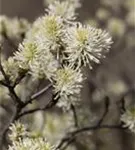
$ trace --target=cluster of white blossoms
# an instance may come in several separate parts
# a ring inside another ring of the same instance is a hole
[[[10,57],[6,60],[4,56],[4,55],[1,54],[1,46],[0,48],[0,62],[3,68],[4,72],[6,72],[6,74],[8,77],[11,83],[14,83],[17,78],[19,75],[20,70],[18,64],[17,64],[15,59],[12,57]],[[3,81],[5,77],[4,76],[2,72],[0,70],[0,81]]]
[[[128,127],[129,128],[131,132],[135,133],[135,107],[129,109],[127,109],[125,113],[121,116],[121,121],[124,122],[124,127]]]
[[[9,57],[8,59],[3,61],[2,63],[4,71],[5,71],[7,76],[8,76],[11,83],[14,83],[18,76],[19,76],[19,72],[20,70],[18,66],[18,65],[13,57]],[[2,79],[5,77],[0,78]]]
[[[22,44],[20,44],[18,48],[20,50],[16,51],[14,59],[17,60],[19,67],[23,69],[29,69],[29,67],[32,63],[35,57],[37,50],[37,46],[36,42],[35,42],[32,40],[26,40],[28,39],[24,40]]]
[[[32,137],[30,133],[31,132],[27,132],[25,126],[19,122],[14,123],[16,124],[12,124],[11,128],[10,126],[11,134],[9,135],[12,143],[9,147],[8,150],[52,150],[55,148],[53,147],[45,140],[43,139],[45,138],[39,137]]]
[[[32,77],[39,78],[43,79],[41,78],[45,77],[51,81],[52,81],[52,75],[53,77],[56,72],[59,65],[58,62],[51,53],[47,52],[49,53],[45,52],[40,53],[36,58],[35,58],[33,63],[30,67],[31,71],[31,74],[34,76]]]
[[[19,38],[26,32],[30,29],[30,23],[26,20],[25,19],[13,18],[12,19],[2,15],[0,17],[0,35],[4,33],[6,33],[8,37],[13,38]]]
[[[62,44],[62,40],[64,36],[65,31],[66,27],[65,29],[62,18],[57,16],[51,15],[46,15],[46,16],[41,18],[40,27],[40,29],[36,35],[36,41],[38,44],[39,48],[41,52],[44,51],[48,52],[47,51],[51,52],[55,54],[58,54],[61,49],[63,42]]]
[[[110,49],[110,45],[112,42],[111,38],[107,32],[100,29],[96,29],[90,26],[83,26],[83,25],[79,23],[74,26],[67,29],[66,37],[64,40],[64,41],[67,45],[66,50],[65,50],[68,56],[67,58],[72,65],[76,65],[76,63],[79,69],[82,65],[86,66],[87,63],[91,69],[92,68],[91,63],[92,61],[96,63],[98,63],[100,62],[100,58],[103,58],[105,53]]]
[[[48,142],[47,142],[42,138],[38,138],[32,139],[34,138],[26,138],[28,137],[24,138],[22,141],[22,139],[18,139],[20,140],[18,141],[13,142],[13,145],[8,147],[10,148],[7,150],[53,150],[53,149]]]
[[[80,93],[82,85],[81,84],[83,80],[83,77],[80,71],[77,71],[68,66],[64,66],[64,68],[58,69],[54,78],[55,82],[54,89],[55,87],[55,92],[59,94],[56,96],[60,97],[60,99],[58,105],[59,106],[64,108],[65,107],[69,109],[71,103],[72,104],[77,104],[77,102],[80,96]]]
[[[24,137],[24,136],[28,136],[28,133],[25,126],[19,122],[16,122],[9,127],[9,128],[11,132],[9,135],[10,140],[12,141],[16,141]]]
[[[76,10],[79,6],[79,1],[75,2],[74,0],[68,1],[56,1],[49,5],[45,15],[39,18],[33,23],[32,27],[26,34],[24,41],[19,45],[19,49],[14,55],[14,59],[19,67],[20,68],[26,70],[35,78],[42,78],[49,79],[52,83],[54,88],[54,92],[57,94],[56,98],[59,98],[58,106],[64,106],[68,108],[72,104],[76,103],[80,98],[80,93],[82,85],[81,84],[84,78],[81,69],[84,66],[88,65],[92,68],[91,62],[99,63],[101,58],[103,58],[105,54],[109,49],[112,42],[111,38],[107,32],[100,29],[93,28],[87,25],[87,26],[83,25],[75,20],[76,16]]]

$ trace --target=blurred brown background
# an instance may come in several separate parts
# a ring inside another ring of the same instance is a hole
[[[107,120],[115,118],[114,120],[117,120],[118,112],[117,108],[113,101],[118,101],[122,94],[130,88],[135,86],[135,52],[134,47],[125,50],[124,43],[120,43],[118,47],[114,44],[110,53],[108,56],[97,69],[96,74],[91,73],[91,71],[86,71],[89,77],[89,78],[85,85],[85,89],[83,92],[83,97],[84,101],[88,103],[93,107],[92,109],[98,114],[103,111],[102,110],[102,106],[100,109],[101,103],[99,102],[94,103],[96,102],[91,101],[91,83],[95,85],[100,89],[105,89],[103,90],[108,91],[108,95],[109,95],[112,102],[112,104],[110,107],[110,111]],[[16,16],[26,18],[30,21],[36,20],[35,19],[35,18],[44,13],[44,9],[43,2],[42,0],[0,0],[0,14],[7,15],[7,16],[12,17]],[[107,134],[102,133],[99,132],[95,133],[95,138],[97,139],[96,146],[96,150],[135,150],[135,137],[129,133],[127,132],[113,130],[115,131],[112,131]],[[89,18],[94,16],[98,7],[100,7],[100,1],[98,0],[82,0],[82,7],[79,11],[79,20],[83,21]],[[134,105],[135,103],[135,94],[132,93],[127,96],[132,100]],[[117,39],[116,43],[118,43],[122,40],[121,39]],[[101,27],[103,27],[102,24]],[[112,1],[114,0],[109,0]],[[125,36],[127,35],[122,35]]]

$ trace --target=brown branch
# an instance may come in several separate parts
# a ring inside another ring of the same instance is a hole
[[[24,103],[23,108],[27,106],[27,105],[31,103],[36,99],[38,98],[45,93],[48,89],[52,87],[52,84],[51,83],[49,84],[38,92],[34,94]]]
[[[36,112],[37,111],[41,111],[39,110],[43,111],[47,110],[53,107],[57,103],[58,99],[55,100],[53,96],[53,99],[43,108],[39,108],[31,110],[28,111],[21,114],[20,113],[23,108],[28,104],[28,101],[25,105],[25,103],[16,105],[16,110],[10,122],[5,129],[2,135],[2,141],[4,144],[4,141],[7,141],[6,136],[9,129],[10,124],[13,123],[20,118],[25,115]],[[33,95],[32,98],[34,98],[38,97],[42,94],[50,87],[52,87],[48,85],[48,86],[43,89],[45,90],[42,90],[39,92]],[[17,99],[18,98],[14,90],[13,87],[9,87],[11,86],[8,87],[12,89],[9,89],[14,91],[9,91],[15,94],[11,94],[11,96],[14,96],[12,97]]]
[[[66,134],[67,135],[63,137],[58,145],[55,150],[59,150],[57,149],[63,150],[67,148],[67,145],[68,147],[70,143],[75,140],[76,136],[77,136],[82,133],[86,132],[90,132],[94,130],[105,129],[126,129],[120,125],[97,125],[95,126],[90,126],[75,130]]]
[[[10,94],[9,94],[14,101],[15,101],[16,105],[20,105],[17,107],[20,107],[24,105],[24,101],[23,103],[16,93],[13,87],[12,86],[8,86],[8,91],[9,89]]]
[[[2,80],[0,80],[0,84],[6,87],[9,86]]]
[[[102,117],[101,118],[96,125],[92,126],[84,127],[80,129],[77,129],[71,132],[69,132],[63,137],[58,145],[55,150],[61,149],[59,150],[65,150],[69,145],[75,141],[76,136],[77,136],[82,133],[84,132],[88,132],[92,131],[106,128],[107,129],[125,129],[127,128],[123,128],[122,125],[123,124],[117,125],[102,125],[102,123],[109,110],[109,99],[110,98],[106,97],[105,102],[105,110]]]
[[[11,98],[12,98],[15,103],[15,104],[20,105],[24,104],[23,103],[19,97],[17,95],[14,89],[15,88],[11,86],[11,83],[9,78],[7,74],[6,74],[1,62],[1,53],[0,56],[0,70],[5,80],[5,82],[2,82],[1,80],[1,84],[7,87],[10,93]]]
[[[67,143],[61,150],[63,150],[67,149],[70,144],[74,142],[75,142],[75,138],[71,138]]]
[[[57,103],[59,99],[59,96],[56,100],[55,98],[56,96],[55,93],[52,97],[52,98],[48,103],[47,105],[41,108],[36,108],[28,110],[25,111],[20,114],[16,117],[16,121],[17,120],[26,115],[39,111],[46,111],[54,107]]]
[[[4,78],[7,85],[10,85],[10,81],[4,70],[4,69],[2,65],[1,58],[1,53],[0,56],[0,70]]]
[[[126,111],[125,104],[125,99],[126,98],[122,97],[121,102],[121,113],[124,113]]]
[[[16,86],[17,85],[18,85],[26,75],[28,71],[24,70],[22,70],[24,71],[20,73],[20,74],[16,79],[13,85],[14,89]]]
[[[22,106],[18,104],[17,106],[16,104],[16,109],[14,114],[9,124],[8,124],[3,132],[2,137],[2,144],[4,144],[4,142],[7,142],[8,144],[7,140],[8,142],[7,137],[7,133],[9,130],[9,126],[10,126],[12,122],[13,124],[16,120],[16,118],[21,111],[22,107]]]

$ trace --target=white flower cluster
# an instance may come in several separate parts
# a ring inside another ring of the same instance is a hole
[[[6,33],[8,37],[13,38],[20,38],[22,35],[23,34],[28,31],[30,27],[30,23],[28,23],[28,21],[24,19],[14,18],[12,18],[12,19],[5,16],[2,16],[1,14],[0,19],[0,36],[2,33]]]
[[[58,61],[55,57],[55,55],[59,50],[60,46],[60,42],[59,44],[62,35],[63,29],[61,19],[60,17],[47,15],[38,19],[34,22],[33,27],[28,33],[26,36],[27,37],[23,43],[23,44],[19,46],[19,51],[15,53],[15,59],[18,60],[18,63],[21,68],[24,69],[30,70],[31,74],[35,77],[45,78],[43,77],[51,78],[51,77],[55,72],[57,69],[59,65]],[[53,54],[54,52],[54,56]]]
[[[135,133],[135,107],[129,109],[127,109],[125,113],[121,116],[121,121],[124,122],[124,127],[128,127],[131,131],[131,132]]]
[[[53,150],[53,149],[48,142],[47,142],[42,138],[34,138],[36,139],[30,138],[25,138],[22,140],[23,139],[19,139],[19,141],[17,141],[13,142],[13,144],[11,147],[10,145],[8,150]]]
[[[55,87],[55,92],[59,94],[57,95],[60,96],[60,101],[59,99],[58,106],[65,108],[63,107],[65,107],[69,109],[71,103],[76,104],[78,102],[80,95],[80,91],[82,86],[81,84],[83,80],[83,77],[80,71],[77,71],[68,66],[63,67],[65,68],[59,69],[58,69],[54,78],[55,82],[54,89]]]
[[[53,147],[45,140],[43,139],[45,138],[39,137],[31,137],[29,132],[27,132],[25,126],[22,124],[18,122],[14,124],[13,123],[11,127],[10,128],[11,132],[12,132],[10,136],[11,142],[12,140],[12,145],[9,146],[8,150],[53,150]]]
[[[17,60],[19,67],[23,69],[28,69],[31,65],[35,57],[35,55],[37,51],[37,47],[36,43],[32,40],[24,40],[22,44],[20,44],[18,49],[20,50],[16,51],[14,59]]]
[[[15,59],[12,57],[10,57],[6,60],[4,55],[0,54],[1,64],[2,66],[4,71],[8,77],[11,83],[14,83],[15,79],[16,80],[20,73],[20,70],[18,64],[17,64]],[[4,82],[4,78],[5,78],[2,72],[1,71],[0,69],[0,81],[2,81],[3,80]],[[1,53],[1,48],[0,51]]]
[[[96,29],[90,26],[83,26],[83,25],[79,23],[80,24],[76,24],[76,26],[70,27],[67,30],[66,37],[64,40],[67,45],[66,50],[66,54],[67,52],[68,56],[67,58],[72,65],[78,64],[77,65],[79,69],[82,65],[86,66],[87,63],[91,69],[92,65],[91,67],[91,61],[98,63],[100,62],[100,58],[103,58],[105,53],[110,49],[110,45],[112,42],[111,38],[107,32],[100,29]]]
[[[63,45],[62,40],[64,36],[64,32],[65,32],[64,26],[62,18],[57,16],[52,15],[48,15],[46,16],[41,18],[40,27],[40,29],[36,35],[36,41],[38,44],[39,48],[41,52],[45,51],[45,52],[49,51],[47,52],[53,52],[51,53],[57,54],[61,51],[62,43]]]
[[[81,83],[83,80],[83,76],[80,70],[81,67],[88,65],[92,68],[91,62],[100,63],[100,58],[104,57],[104,55],[109,49],[112,42],[110,37],[108,33],[99,29],[96,29],[89,26],[85,26],[75,21],[76,14],[75,11],[79,6],[79,4],[72,0],[69,1],[57,1],[49,5],[45,15],[39,18],[34,22],[32,27],[26,35],[26,38],[23,43],[19,47],[19,51],[15,53],[14,59],[17,60],[19,67],[28,71],[36,78],[46,78],[50,80],[53,84],[54,90],[57,95],[60,99],[61,106],[70,106],[72,100],[73,104],[79,98],[81,87]],[[66,99],[65,101],[62,99]]]
[[[18,64],[17,64],[15,59],[13,57],[9,57],[8,60],[4,60],[2,63],[4,71],[5,71],[7,76],[8,76],[10,81],[12,82],[10,83],[14,83],[18,76],[19,76],[19,72],[20,70]],[[3,76],[2,78],[4,78]]]
[[[9,128],[11,132],[11,134],[9,134],[9,137],[11,141],[17,141],[25,136],[28,136],[28,133],[25,126],[19,122],[16,122],[9,127]]]

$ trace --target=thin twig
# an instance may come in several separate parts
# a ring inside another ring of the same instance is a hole
[[[25,103],[23,107],[27,106],[28,104],[34,102],[32,101],[38,98],[45,93],[48,89],[52,87],[52,84],[51,83],[49,84],[38,92],[32,95]]]
[[[51,100],[49,101],[47,105],[41,108],[36,108],[28,110],[25,111],[17,116],[16,119],[17,120],[22,117],[29,114],[39,111],[47,111],[49,109],[53,108],[55,106],[59,99],[59,96],[56,100],[55,97],[55,95],[53,95]]]
[[[124,97],[122,97],[121,102],[121,113],[124,113],[126,110],[125,105],[125,101]]]
[[[9,86],[2,80],[0,80],[0,84],[6,87]]]
[[[16,93],[13,87],[12,86],[8,86],[8,89],[10,93],[9,95],[10,95],[12,99],[17,103],[15,104],[20,106],[19,107],[23,106],[24,104],[25,103],[21,101],[21,100]]]
[[[5,142],[7,142],[6,136],[8,131],[9,131],[9,126],[10,126],[12,122],[13,124],[16,120],[16,118],[21,111],[22,107],[22,106],[18,104],[17,106],[16,104],[16,109],[14,114],[10,122],[6,127],[2,135],[2,144]]]
[[[33,100],[37,98],[43,94],[50,88],[52,87],[52,83],[49,84],[44,88],[38,92],[31,96],[31,99],[29,101]]]
[[[78,120],[76,110],[74,105],[72,103],[71,105],[71,109],[73,113],[74,122],[74,126],[77,127],[78,127]]]
[[[109,110],[109,99],[110,98],[106,97],[105,102],[105,112],[104,112],[102,117],[95,126],[90,126],[79,129],[77,129],[73,131],[68,133],[63,137],[58,145],[55,150],[62,149],[60,150],[65,150],[75,139],[75,137],[79,134],[84,132],[88,132],[93,130],[104,129],[102,128],[113,129],[122,129],[124,128],[120,125],[101,125],[103,121]]]
[[[73,137],[74,134],[74,136],[83,132],[85,132],[93,130],[106,129],[126,129],[124,128],[120,125],[99,125],[101,126],[95,125],[97,126],[90,126],[79,129],[76,130],[70,133]]]
[[[15,103],[18,105],[19,104],[20,105],[24,104],[23,103],[19,97],[17,95],[14,89],[15,88],[11,86],[11,83],[9,78],[7,74],[6,74],[1,62],[1,53],[0,56],[0,70],[5,80],[5,84],[4,82],[0,82],[4,84],[3,85],[7,87],[10,93],[10,95]]]
[[[61,142],[61,144],[59,145],[61,147],[61,150],[65,150],[69,145],[75,141],[75,137],[71,137],[68,141],[66,141],[67,139],[65,139]],[[63,146],[63,142],[66,142],[66,144]],[[63,147],[62,147],[63,146]]]
[[[84,132],[89,132],[94,130],[105,129],[126,129],[124,128],[120,125],[99,125],[101,126],[95,125],[97,126],[90,126],[75,130],[71,132],[67,133],[65,137],[63,137],[58,145],[55,150],[61,149],[62,150],[66,149],[67,147],[67,146],[64,148],[62,148],[64,144],[68,143],[67,144],[68,146],[71,142],[70,141],[78,135]]]
[[[1,52],[0,55],[0,70],[2,74],[5,79],[7,85],[11,84],[10,83],[10,81],[4,70],[3,65],[2,67],[1,56]]]
[[[18,85],[26,75],[27,73],[28,72],[24,70],[21,74],[20,72],[20,74],[15,81],[13,85],[14,89],[16,86],[17,85]]]

